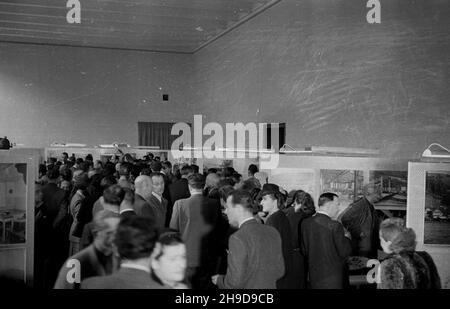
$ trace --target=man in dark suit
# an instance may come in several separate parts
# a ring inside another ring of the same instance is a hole
[[[121,261],[120,270],[111,275],[92,277],[81,282],[81,289],[161,289],[165,287],[152,279],[150,267],[152,254],[158,237],[158,231],[151,218],[135,216],[131,218],[121,220],[116,233],[114,242],[117,248]]]
[[[218,222],[221,214],[219,201],[208,198],[203,196],[203,190],[205,183],[204,177],[200,174],[194,174],[188,177],[188,183],[191,197],[176,201],[174,205],[170,228],[180,232],[187,249],[187,277],[194,289],[205,289],[211,287],[210,277],[214,272],[217,266],[218,260],[218,238],[219,240]]]
[[[232,234],[229,240],[228,266],[226,275],[216,275],[212,277],[212,281],[221,289],[276,289],[276,282],[283,276],[285,271],[281,239],[279,233],[272,227],[261,224],[254,219],[252,200],[250,193],[242,190],[236,190],[228,196],[226,208],[225,212],[231,225],[239,228],[239,230]]]
[[[47,171],[48,183],[42,188],[43,200],[43,206],[41,207],[42,223],[42,229],[39,230],[40,235],[38,235],[42,245],[37,250],[36,263],[37,286],[42,283],[42,287],[48,288],[52,288],[58,274],[60,268],[67,257],[67,253],[69,248],[68,235],[68,229],[64,227],[66,216],[60,217],[61,213],[68,213],[68,207],[69,203],[68,196],[68,192],[62,189],[58,188],[57,183],[59,176],[59,171],[56,167]]]
[[[137,215],[142,216],[147,216],[155,219],[156,215],[148,201],[152,195],[152,190],[153,186],[152,181],[150,177],[146,175],[139,175],[135,180],[135,201],[133,207]]]
[[[65,262],[60,271],[54,287],[56,289],[79,289],[81,281],[87,278],[95,276],[104,276],[112,273],[116,267],[116,262],[113,255],[112,240],[120,220],[119,215],[107,210],[102,210],[97,213],[94,219],[94,232],[95,236],[94,243],[72,256]]]
[[[346,259],[351,253],[351,245],[348,233],[344,232],[344,229],[341,223],[335,220],[339,212],[339,199],[337,195],[333,193],[325,193],[320,196],[318,204],[319,209],[315,215],[304,220],[301,227],[301,250],[307,261],[310,283],[310,287],[314,289],[340,289],[344,288],[348,280],[346,272]]]
[[[150,176],[152,180],[152,194],[148,200],[149,205],[153,210],[156,215],[155,218],[155,223],[157,227],[161,229],[166,226],[166,221],[167,205],[168,203],[166,199],[162,196],[164,191],[165,186],[164,177],[161,173],[152,173]]]
[[[181,179],[178,180],[173,183],[169,186],[170,196],[172,202],[174,205],[176,201],[180,199],[184,199],[189,197],[190,195],[187,178],[191,175],[193,174],[192,169],[190,166],[183,166],[180,172],[181,172]]]

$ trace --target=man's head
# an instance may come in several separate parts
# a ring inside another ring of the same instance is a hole
[[[146,217],[134,216],[129,218],[125,218],[121,220],[118,226],[114,242],[121,260],[127,260],[134,261],[142,259],[149,259],[149,265],[150,263],[150,257],[154,249],[158,236],[158,231],[152,218]]]
[[[187,265],[186,256],[186,247],[178,233],[172,232],[167,232],[160,235],[155,248],[151,264],[151,267],[156,276],[164,283],[171,286],[184,280]]]
[[[59,178],[60,175],[59,170],[57,167],[52,168],[54,169],[49,169],[46,174],[48,178],[49,182],[56,182]]]
[[[162,163],[162,171],[167,175],[169,175],[171,173],[172,169],[172,165],[169,161],[165,161],[163,162]]]
[[[188,177],[188,184],[190,192],[197,192],[202,191],[205,185],[205,179],[203,175],[199,174],[193,174]]]
[[[366,184],[363,188],[363,193],[366,199],[372,204],[377,202],[382,198],[382,194],[381,185],[380,183],[370,182],[372,183]]]
[[[87,173],[83,171],[79,170],[78,170],[74,172],[73,176],[73,180],[74,186],[76,189],[85,190],[87,187],[89,183],[89,179]]]
[[[220,200],[222,213],[225,214],[226,206],[227,201],[228,197],[234,190],[233,186],[227,185],[223,186],[222,185],[219,189]]]
[[[94,228],[93,226],[94,240],[94,246],[105,255],[111,255],[113,248],[113,243],[116,230],[120,220],[120,216],[116,213],[106,210],[102,210],[97,212],[93,220]]]
[[[199,173],[199,166],[194,164],[193,163],[190,167],[192,168],[193,173]]]
[[[183,178],[187,178],[188,176],[193,174],[193,170],[190,165],[185,165],[181,168],[180,173]]]
[[[211,173],[207,175],[205,183],[207,188],[218,188],[220,180],[220,177],[215,173]]]
[[[103,199],[104,203],[110,206],[119,208],[125,196],[125,192],[123,188],[116,184],[110,186],[106,189],[104,190],[103,195]]]
[[[248,168],[248,176],[251,177],[255,175],[255,173],[259,172],[258,171],[258,167],[254,164],[250,164]]]
[[[319,210],[324,212],[328,214],[331,218],[335,219],[339,213],[340,212],[339,203],[339,199],[338,195],[333,193],[328,192],[320,195],[318,202]]]
[[[240,223],[244,220],[248,218],[253,217],[253,203],[251,195],[247,191],[241,190],[236,190],[231,193],[228,196],[225,211],[227,217],[230,224],[235,227],[239,227]]]
[[[157,161],[153,161],[150,166],[151,169],[153,173],[159,173],[161,172],[162,166],[161,162]]]
[[[145,198],[150,198],[152,193],[153,188],[152,178],[151,180],[150,176],[144,175],[139,175],[135,180],[135,184],[134,182],[135,188],[135,192]]]
[[[131,170],[131,167],[129,163],[122,163],[120,166],[119,171],[119,175],[122,177],[128,178],[130,174]]]
[[[66,162],[67,161],[69,157],[67,152],[63,152],[61,158],[63,162]]]
[[[153,173],[149,176],[151,176],[151,178],[153,186],[153,192],[160,196],[162,196],[163,193],[165,188],[164,185],[164,178],[162,174],[160,173]]]

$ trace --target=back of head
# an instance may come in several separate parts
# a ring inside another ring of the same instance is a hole
[[[134,184],[136,192],[137,193],[148,188],[151,188],[152,184],[152,180],[150,176],[146,175],[139,175],[135,180]]]
[[[100,187],[103,189],[101,190],[105,190],[109,187],[117,183],[115,177],[110,175],[110,176],[103,177],[100,182]]]
[[[114,242],[117,248],[120,258],[127,260],[136,260],[142,258],[148,258],[152,253],[158,238],[158,231],[152,218],[137,216],[122,219],[117,230]]]
[[[119,175],[122,176],[128,177],[129,176],[131,171],[131,167],[129,163],[121,163],[119,169]]]
[[[217,188],[219,186],[220,178],[217,174],[213,173],[209,174],[208,174],[206,178],[206,186],[209,188]]]
[[[254,174],[258,172],[258,167],[254,164],[250,164],[248,168],[248,170],[249,174],[253,176]]]
[[[115,184],[107,188],[103,193],[103,199],[106,204],[120,206],[125,196],[125,192],[123,188],[120,186]]]
[[[158,161],[153,161],[150,166],[151,170],[155,173],[159,173],[160,172],[162,168],[162,164]]]
[[[235,190],[229,194],[229,197],[231,197],[231,202],[234,208],[238,205],[239,205],[246,211],[251,214],[253,214],[254,208],[253,201],[251,196],[250,193],[244,190]]]
[[[46,174],[49,180],[50,180],[54,181],[58,179],[60,175],[59,170],[59,168],[55,167],[53,169],[49,169]]]
[[[321,207],[325,206],[328,203],[334,201],[335,198],[338,198],[338,195],[334,193],[327,192],[320,195],[318,202],[318,206]]]
[[[390,246],[390,250],[395,253],[399,253],[403,251],[414,251],[416,247],[416,235],[413,229],[406,227],[403,219],[399,218],[389,218],[380,223],[380,234],[383,239],[387,242],[391,242]]]
[[[191,168],[193,173],[199,173],[199,167],[200,166],[194,164],[190,165]]]
[[[88,174],[85,172],[81,170],[78,170],[73,173],[73,179],[74,187],[78,189],[82,189],[82,190],[86,189],[89,183],[89,181]]]
[[[301,190],[300,190],[295,193],[293,198],[294,202],[298,205],[302,205],[301,206],[300,210],[306,214],[311,215],[315,213],[315,208],[314,201],[310,194]]]
[[[167,231],[162,233],[161,233],[157,241],[163,248],[169,246],[175,246],[180,244],[184,244],[180,234],[178,232],[174,231]],[[154,259],[159,259],[164,253],[164,251],[160,250],[157,255],[155,255]]]
[[[166,161],[162,162],[162,167],[166,169],[172,169],[172,163],[171,165],[170,161]]]
[[[183,176],[187,176],[191,174],[193,174],[193,170],[191,166],[187,165],[186,165],[182,167],[180,171],[182,177]]]
[[[197,174],[193,174],[188,177],[188,184],[190,188],[197,190],[203,190],[203,189],[205,185],[205,179],[203,175],[196,173]]]
[[[222,201],[226,202],[228,197],[234,190],[233,186],[227,185],[226,185],[219,188],[219,194]]]

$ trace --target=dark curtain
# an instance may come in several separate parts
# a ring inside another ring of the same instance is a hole
[[[174,123],[155,122],[138,122],[139,146],[158,146],[162,149],[170,149],[173,141],[179,136],[176,135],[171,136],[171,129]]]

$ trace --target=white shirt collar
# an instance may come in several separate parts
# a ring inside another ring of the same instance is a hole
[[[150,273],[151,273],[150,267],[147,267],[142,265],[138,265],[131,262],[125,262],[121,264],[121,268],[128,268],[140,270]]]
[[[326,212],[319,210],[317,210],[316,213],[319,213],[327,216],[331,218]]]
[[[239,224],[239,228],[246,222],[247,222],[254,219],[253,215],[252,217],[250,217],[244,220]]]
[[[201,195],[204,193],[200,191],[196,191],[198,192],[191,192],[191,196],[196,195]]]
[[[154,192],[152,192],[152,195],[156,197],[161,203],[162,201],[162,197],[156,193]]]

